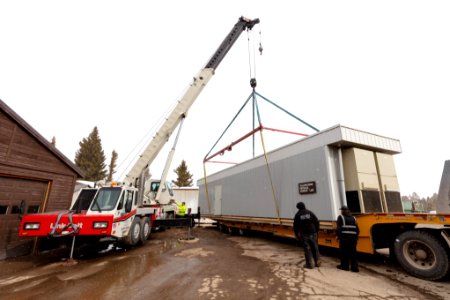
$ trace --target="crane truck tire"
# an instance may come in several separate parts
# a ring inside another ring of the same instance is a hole
[[[145,218],[142,218],[140,223],[141,227],[141,232],[140,236],[141,242],[145,242],[149,237],[151,232],[151,226],[150,219],[147,217],[143,217]]]
[[[125,238],[125,243],[130,246],[134,246],[138,244],[141,240],[141,224],[140,219],[139,217],[135,217],[130,227],[128,235]]]
[[[438,280],[446,276],[449,270],[449,257],[446,250],[439,240],[432,235],[424,231],[407,231],[402,233],[396,238],[394,246],[395,254],[398,262],[409,274],[423,279],[432,280]]]

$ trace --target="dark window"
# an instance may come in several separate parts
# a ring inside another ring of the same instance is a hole
[[[18,205],[14,205],[13,207],[12,205],[11,214],[20,214],[20,207]]]
[[[99,190],[94,199],[91,208],[92,211],[109,211],[113,210],[116,206],[122,189],[119,187],[104,187]]]
[[[376,212],[383,212],[382,206],[381,203],[380,194],[378,190],[363,190],[362,193],[365,211],[365,213]]]
[[[158,190],[160,183],[158,182],[152,182],[151,185],[151,190],[152,192],[156,192]]]
[[[126,192],[122,193],[117,209],[118,210],[124,209],[123,208],[124,200],[125,196],[125,193]]]
[[[347,205],[351,212],[356,213],[360,213],[361,211],[358,193],[358,191],[347,191],[346,193]]]
[[[76,201],[73,206],[71,210],[79,211],[88,210],[91,203],[97,191],[97,189],[82,189],[79,194]]]
[[[28,208],[27,213],[38,213],[39,211],[39,205],[30,205]]]
[[[7,205],[0,205],[0,215],[5,214],[7,213],[8,207]]]
[[[134,205],[137,205],[137,199],[138,199],[133,191],[132,194],[134,196],[132,196],[134,199]]]
[[[388,208],[388,212],[403,212],[403,210],[401,198],[400,193],[396,191],[386,191],[385,194],[387,204]]]

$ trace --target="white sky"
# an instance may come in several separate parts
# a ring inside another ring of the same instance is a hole
[[[448,101],[450,97],[450,1],[225,1],[6,1],[0,3],[0,97],[49,141],[55,135],[58,149],[73,160],[80,141],[98,125],[103,147],[108,157],[113,149],[119,152],[119,164],[185,90],[193,76],[201,69],[240,16],[261,19],[261,35],[264,52],[256,61],[258,85],[257,91],[319,129],[324,129],[339,124],[399,139],[404,152],[394,157],[402,195],[415,192],[424,197],[438,191],[444,160],[450,159],[449,118]],[[196,180],[203,177],[203,158],[250,93],[247,34],[243,33],[191,109],[180,139],[172,169],[185,159]],[[296,131],[283,121],[286,117],[261,107],[263,124]],[[241,116],[247,125],[234,131],[225,144],[251,130],[251,111]],[[167,154],[164,150],[150,168],[154,177],[159,177]],[[270,148],[281,145],[279,135],[268,134],[264,137]],[[246,159],[251,156],[251,145],[249,141],[240,150],[246,154],[229,160]],[[312,133],[300,125],[300,131]],[[208,173],[215,168],[207,165]],[[123,173],[124,163],[118,173]]]

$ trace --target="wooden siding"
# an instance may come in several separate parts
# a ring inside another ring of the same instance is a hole
[[[0,112],[0,163],[8,164],[8,165],[35,170],[51,172],[70,175],[75,173],[74,171],[67,167],[67,165],[59,159],[47,148],[40,143],[19,126],[14,124],[6,115]]]
[[[82,177],[79,169],[68,159],[0,100],[0,206],[8,207],[7,214],[0,214],[0,259],[11,256],[21,255],[31,250],[31,245],[34,240],[18,238],[19,221],[18,214],[11,214],[12,207],[20,205],[21,200],[25,200],[27,204],[26,209],[39,207],[39,212],[66,210],[70,208],[75,183],[77,178]]]

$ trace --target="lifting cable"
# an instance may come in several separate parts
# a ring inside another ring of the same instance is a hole
[[[260,132],[261,142],[264,154],[267,170],[271,186],[274,205],[275,207],[277,217],[280,224],[281,224],[281,220],[279,211],[278,200],[276,196],[275,186],[274,186],[272,178],[271,171],[269,164],[268,156],[266,150],[264,140],[261,120],[259,110],[257,103],[256,101],[255,103],[256,111],[259,123],[261,128]]]

